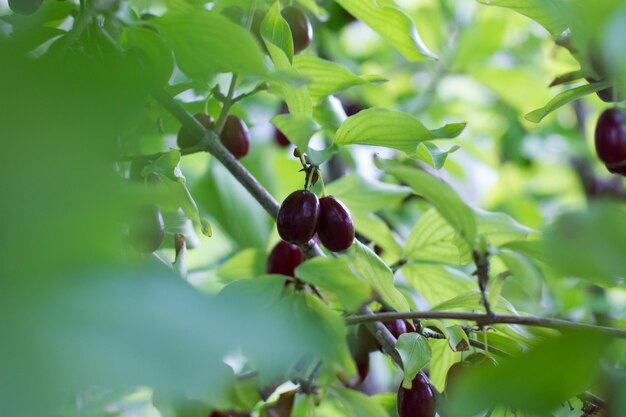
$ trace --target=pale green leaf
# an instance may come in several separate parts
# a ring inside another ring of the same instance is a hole
[[[217,274],[223,282],[228,282],[240,279],[252,278],[261,275],[265,274],[265,266],[266,254],[258,248],[247,248],[238,252],[230,258],[217,270]]]
[[[448,339],[449,345],[452,351],[456,352],[469,350],[470,344],[467,334],[461,326],[457,324],[447,327],[448,335]]]
[[[369,396],[355,390],[342,388],[337,388],[333,390],[345,410],[346,414],[340,414],[349,417],[388,417],[388,415],[383,407]]]
[[[410,263],[402,267],[402,272],[411,286],[432,306],[434,306],[451,299],[474,288],[477,284],[471,277],[464,273],[455,269],[441,265],[437,265],[417,263]]]
[[[409,15],[402,11],[400,7],[392,0],[376,1],[378,0],[334,0],[338,3],[352,15],[369,26],[381,36],[403,55],[408,61],[416,61],[426,59],[434,59],[435,55],[428,49],[418,34],[415,24]]]
[[[403,387],[407,389],[411,389],[412,382],[419,371],[423,368],[430,362],[432,353],[427,339],[419,333],[413,332],[401,334],[397,341],[396,348],[402,359],[404,374],[403,383]]]
[[[565,9],[569,6],[567,1],[559,0],[477,0],[481,3],[488,5],[498,6],[512,9],[523,15],[528,17],[543,26],[553,36],[557,36],[567,29],[569,25]]]
[[[381,257],[389,264],[395,263],[402,255],[402,249],[395,235],[384,221],[374,213],[362,214],[359,212],[354,212],[352,215],[355,226],[358,233],[379,246],[383,251]]]
[[[270,42],[274,45],[282,50],[290,63],[293,61],[294,49],[292,34],[288,24],[282,16],[280,12],[280,2],[276,1],[266,14],[262,22],[260,30],[262,36],[266,42]]]
[[[299,266],[296,271],[297,277],[335,295],[340,303],[349,311],[357,311],[372,295],[371,288],[369,284],[358,277],[351,270],[345,257],[330,258],[332,257],[317,257],[307,261]]]
[[[387,172],[405,183],[413,189],[416,194],[421,196],[434,205],[437,210],[455,229],[469,244],[473,244],[474,238],[476,234],[476,222],[473,210],[463,202],[456,192],[444,181],[422,170],[414,168],[401,166],[387,168]]]
[[[484,310],[484,308],[481,304],[481,295],[478,289],[461,294],[452,299],[439,304],[431,308],[432,311],[465,311]],[[498,302],[491,305],[493,311],[497,313],[510,314],[518,314],[513,305],[508,301],[502,297],[499,297]]]
[[[466,264],[471,261],[471,249],[450,224],[433,208],[422,215],[407,237],[404,248],[404,252],[409,259],[442,262],[454,264]]]
[[[259,75],[265,73],[265,67],[262,53],[256,41],[244,28],[232,22],[221,14],[204,10],[195,10],[191,11],[180,11],[170,12],[151,21],[158,27],[160,33],[169,44],[175,54],[177,63],[181,70],[191,77],[203,80],[216,73],[223,72],[234,72]]]
[[[459,145],[452,146],[449,150],[445,151],[441,149],[432,143],[428,142],[423,142],[418,145],[417,150],[414,156],[425,162],[431,166],[436,169],[441,169],[444,165],[447,159],[448,155],[460,149]]]
[[[301,114],[281,114],[274,117],[271,121],[290,141],[292,143],[301,149],[306,149],[311,138],[319,129],[319,127],[311,117]]]
[[[334,96],[329,96],[320,100],[318,104],[313,109],[313,117],[322,127],[334,133],[341,125],[347,116],[340,100]]]
[[[335,134],[334,142],[339,145],[358,144],[389,147],[403,151],[409,154],[416,154],[418,145],[422,142],[435,139],[452,138],[458,136],[465,127],[465,123],[458,123],[447,125],[439,129],[433,130],[427,129],[420,121],[410,114],[384,108],[375,107],[363,110],[345,120]]]
[[[514,241],[525,241],[529,234],[536,233],[534,230],[519,223],[507,214],[503,213],[490,212],[479,209],[474,209],[477,225],[477,234],[487,240],[491,246],[498,247]]]
[[[534,123],[540,123],[547,115],[561,107],[571,102],[579,99],[589,94],[611,87],[611,83],[607,81],[608,82],[603,82],[583,85],[578,87],[566,90],[560,93],[551,100],[543,107],[535,110],[525,115],[525,119]]]
[[[410,309],[407,301],[402,294],[394,285],[394,278],[391,269],[369,248],[361,243],[357,239],[352,246],[354,248],[350,255],[353,267],[363,279],[369,283],[372,287],[382,298],[388,304],[397,311],[409,311]]]
[[[328,195],[332,195],[339,199],[349,208],[352,213],[368,214],[393,205],[399,202],[406,197],[411,194],[411,189],[407,187],[390,184],[370,179],[356,173],[342,177],[326,186],[326,191]]]
[[[293,65],[298,72],[309,79],[308,90],[313,101],[316,102],[325,97],[353,86],[370,83],[387,81],[384,77],[376,76],[358,76],[353,74],[349,71],[338,64],[320,58],[312,55],[299,55],[295,57]]]
[[[461,353],[453,352],[450,348],[447,340],[437,339],[429,339],[429,343],[432,351],[432,358],[429,367],[429,378],[439,392],[443,392],[445,388],[446,378],[448,370],[454,363],[459,361],[461,357]]]

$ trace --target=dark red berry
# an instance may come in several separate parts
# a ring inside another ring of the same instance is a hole
[[[330,250],[334,252],[342,251],[351,246],[355,236],[355,231],[353,222],[349,211],[342,202],[331,196],[320,199],[320,216],[318,228],[318,235],[323,245]]]
[[[234,23],[242,26],[245,24],[246,18],[244,11],[241,7],[232,5],[234,6],[229,6],[221,10],[221,14],[225,16]]]
[[[131,244],[137,251],[145,253],[151,253],[158,249],[162,244],[164,237],[164,223],[162,215],[160,211],[156,206],[149,205],[143,207],[138,210],[129,228],[129,239]]]
[[[391,321],[384,323],[387,328],[397,340],[402,334],[408,333],[415,332],[414,326],[406,320],[399,319]]]
[[[42,4],[43,0],[9,0],[8,3],[10,9],[14,12],[18,14],[26,15],[30,15],[36,12]]]
[[[229,115],[226,120],[225,124],[220,136],[222,144],[231,152],[236,159],[240,159],[248,153],[250,145],[250,135],[246,124],[239,118],[233,115]]]
[[[283,241],[281,241],[275,245],[268,258],[267,265],[267,273],[274,274],[280,274],[295,277],[295,270],[302,261],[302,254],[297,246]]]
[[[296,54],[308,47],[312,41],[313,34],[311,25],[309,20],[301,9],[291,6],[287,6],[281,12],[283,17],[289,25],[292,35],[294,50]]]
[[[432,389],[424,374],[420,372],[416,376],[412,383],[411,389],[405,389],[400,385],[397,398],[397,411],[399,417],[434,417],[436,413],[435,397]]]
[[[282,239],[293,244],[303,244],[307,242],[312,238],[316,231],[320,215],[320,202],[315,194],[307,190],[299,190],[290,194],[283,202],[280,208],[277,218],[277,226],[278,232]]]
[[[197,145],[199,142],[200,138],[192,133],[190,130],[183,126],[179,130],[177,137],[177,142],[178,146],[182,149],[188,148]],[[194,118],[200,122],[206,129],[211,130],[214,128],[214,119],[210,115],[203,113],[195,113]]]
[[[616,108],[612,108],[604,111],[598,121],[595,132],[595,145],[598,156],[605,164],[609,171],[623,174],[626,164],[626,116],[623,110]]]
[[[347,101],[344,105],[344,109],[346,113],[347,116],[351,116],[365,109],[364,108],[360,103],[359,103],[355,101]]]

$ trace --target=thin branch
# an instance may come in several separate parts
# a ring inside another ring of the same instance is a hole
[[[379,321],[383,322],[399,319],[435,319],[466,320],[473,321],[480,325],[499,324],[513,324],[558,329],[586,330],[609,335],[619,338],[626,338],[626,329],[621,329],[576,322],[560,319],[529,316],[499,315],[490,316],[482,313],[472,313],[436,311],[423,311],[421,312],[390,312],[370,314],[365,314],[349,316],[345,320],[347,324],[366,323],[374,321]]]

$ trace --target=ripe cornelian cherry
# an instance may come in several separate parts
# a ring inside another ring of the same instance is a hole
[[[296,7],[288,6],[281,11],[281,14],[288,24],[290,28],[292,35],[294,50],[296,54],[308,47],[312,43],[313,33],[312,28],[309,20],[302,10]]]
[[[399,417],[434,417],[436,414],[436,406],[434,393],[427,379],[424,374],[419,372],[413,380],[411,389],[405,389],[400,384],[397,397],[397,411]]]
[[[162,215],[159,209],[153,205],[148,205],[140,208],[135,214],[135,217],[131,223],[129,229],[129,239],[131,244],[137,251],[145,253],[151,253],[158,249],[162,244],[164,237],[164,223]]]
[[[180,129],[177,136],[177,142],[178,146],[182,149],[191,147],[197,145],[199,142],[200,138],[192,133],[191,131],[183,126]],[[206,129],[211,130],[214,128],[214,119],[210,115],[203,113],[194,113],[194,118],[200,122]]]
[[[349,211],[345,205],[337,199],[331,196],[320,198],[320,218],[318,228],[318,235],[323,245],[330,250],[334,252],[342,251],[351,246],[355,236],[355,231],[353,222]]]
[[[598,120],[595,132],[595,145],[596,151],[599,157],[604,163],[609,171],[613,173],[618,173],[626,176],[626,114],[624,110],[616,108],[612,108],[604,111]]]
[[[299,266],[302,261],[302,254],[297,246],[283,241],[276,244],[269,255],[266,268],[268,274],[280,274],[293,277],[295,276],[295,269]]]
[[[280,237],[287,242],[295,244],[303,244],[309,241],[314,235],[316,231],[320,215],[320,202],[315,194],[307,190],[299,190],[290,194],[283,202],[279,210],[277,218],[277,227]]]
[[[250,135],[246,124],[239,118],[233,115],[229,115],[227,118],[220,136],[222,144],[231,152],[236,159],[240,159],[248,153],[250,145]]]

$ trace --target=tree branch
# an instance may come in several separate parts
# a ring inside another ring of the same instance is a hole
[[[370,314],[365,314],[349,316],[345,320],[347,324],[351,324],[366,323],[374,321],[379,321],[383,322],[399,319],[438,319],[461,320],[473,321],[480,325],[499,324],[513,324],[558,329],[565,329],[584,330],[611,335],[617,338],[626,338],[626,329],[621,329],[582,323],[578,323],[562,319],[527,316],[501,315],[495,315],[491,316],[483,313],[474,313],[426,311],[424,312],[390,312]]]

